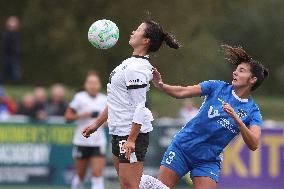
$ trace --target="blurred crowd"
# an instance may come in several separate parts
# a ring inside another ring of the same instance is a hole
[[[47,118],[63,117],[68,106],[68,102],[66,98],[66,89],[64,85],[58,83],[51,86],[49,90],[41,86],[35,87],[32,91],[24,93],[21,98],[17,101],[8,96],[4,88],[0,86],[0,121],[6,121],[10,118],[15,118],[15,116],[24,116],[31,122],[46,122]],[[186,122],[193,118],[199,111],[191,100],[187,99],[184,102],[178,113],[177,117]]]
[[[7,96],[4,88],[0,86],[0,121],[4,121],[12,115],[23,115],[28,117],[30,121],[43,122],[49,118],[47,117],[54,116],[63,116],[65,112],[67,107],[66,96],[66,89],[64,85],[60,84],[55,84],[51,86],[49,91],[43,87],[36,87],[31,91],[23,94],[21,99],[18,103],[13,99]]]

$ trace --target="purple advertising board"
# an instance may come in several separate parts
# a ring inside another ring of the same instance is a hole
[[[279,189],[284,189],[284,129],[272,129],[262,129],[261,146],[255,151],[249,150],[243,141],[242,137],[238,137],[233,141],[230,144],[224,151],[224,160],[222,166],[222,175],[220,179],[219,186],[221,188],[244,188],[248,188]]]

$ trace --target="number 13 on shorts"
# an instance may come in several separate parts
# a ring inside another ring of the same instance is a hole
[[[126,153],[125,148],[124,150],[123,146],[126,141],[127,140],[121,140],[120,142],[119,140],[119,145],[120,153],[122,154]]]
[[[166,158],[166,162],[167,164],[171,164],[171,163],[173,160],[175,156],[176,155],[174,151],[170,151],[168,157]]]

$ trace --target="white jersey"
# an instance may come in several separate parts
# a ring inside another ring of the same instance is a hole
[[[81,91],[83,92],[78,92],[74,97],[72,101],[70,102],[69,107],[76,111],[76,114],[80,115],[80,114],[88,112],[94,112],[94,114],[102,112],[107,105],[107,102],[106,95],[99,93],[94,97],[90,96],[86,91]],[[105,146],[106,144],[106,138],[105,133],[103,128],[101,127],[94,133],[88,138],[83,137],[82,132],[84,128],[95,121],[95,118],[91,118],[81,119],[76,121],[77,125],[74,135],[73,142],[74,145],[83,146]]]
[[[109,133],[113,135],[124,136],[129,135],[132,127],[132,121],[141,125],[140,133],[145,133],[149,132],[153,130],[152,126],[151,121],[153,121],[153,117],[149,109],[145,108],[146,97],[146,93],[149,89],[150,85],[149,82],[153,79],[152,70],[152,66],[149,61],[147,57],[137,56],[132,56],[124,61],[111,72],[108,85],[107,86],[107,93],[108,115],[108,121]],[[143,99],[144,102],[134,102],[138,99]]]

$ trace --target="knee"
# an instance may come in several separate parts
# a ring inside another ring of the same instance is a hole
[[[167,187],[170,189],[174,188],[175,185],[175,181],[174,183],[170,178],[166,178],[160,175],[159,175],[157,179]]]
[[[80,180],[81,181],[83,181],[85,177],[85,173],[77,173],[78,177]]]
[[[103,173],[103,170],[101,169],[96,169],[92,171],[92,176],[95,177],[101,177]]]

